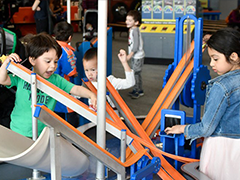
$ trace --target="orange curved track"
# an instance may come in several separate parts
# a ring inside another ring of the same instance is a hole
[[[114,122],[106,118],[106,122],[110,124],[119,129],[123,128],[127,130],[127,134],[134,139],[132,144],[136,150],[142,152],[139,154],[143,153],[144,147],[148,147],[151,151],[151,155],[148,153],[144,152],[151,159],[152,155],[161,158],[161,168],[158,174],[161,178],[165,180],[172,179],[179,179],[177,180],[185,179],[173,166],[169,164],[163,156],[163,155],[178,160],[182,162],[195,162],[199,160],[194,159],[175,156],[164,152],[155,147],[149,136],[152,132],[160,120],[161,114],[161,109],[168,108],[175,99],[178,93],[181,88],[185,83],[193,69],[193,59],[191,60],[191,52],[188,56],[184,55],[182,59],[178,65],[155,103],[150,111],[143,124],[141,126],[119,94],[114,88],[108,80],[107,83],[107,87],[118,104],[132,124],[139,136],[134,135],[126,126],[107,103],[106,107],[109,114],[114,121]],[[38,76],[37,79],[70,99],[74,102],[78,104],[82,107],[87,111],[90,111],[88,107],[84,104],[80,102],[65,92]],[[128,163],[123,166],[131,164],[130,162],[133,162],[133,155],[130,151],[129,148],[127,152]],[[14,64],[19,68],[29,74],[32,72],[18,64]],[[96,93],[96,89],[88,81],[87,85],[92,91]],[[194,42],[192,42],[191,47],[191,51],[193,53],[194,46]],[[189,59],[189,61],[185,62],[185,59]]]
[[[141,126],[126,104],[118,93],[114,88],[108,80],[107,83],[107,87],[110,92],[120,107],[132,124],[135,130],[136,130],[140,137],[136,136],[129,130],[127,130],[127,134],[135,140],[133,141],[137,141],[137,144],[140,144],[149,148],[154,156],[158,156],[161,160],[161,164],[162,168],[160,170],[158,174],[162,179],[185,179],[179,172],[168,163],[162,155],[166,156],[184,163],[196,162],[200,160],[194,159],[177,156],[164,152],[156,148],[149,137],[150,135],[158,124],[161,118],[161,109],[165,109],[169,108],[176,99],[177,96],[182,87],[184,86],[193,69],[193,64],[194,60],[191,57],[193,53],[194,49],[194,41],[192,41],[190,49],[190,53],[184,55],[168,81],[165,87],[160,94]],[[114,112],[108,104],[107,106],[107,111],[112,118],[118,125],[124,126],[127,128],[125,124],[119,119],[119,117],[114,115]],[[86,84],[92,91],[96,93],[96,89],[92,86],[90,82],[86,82]],[[130,158],[131,156],[129,149],[128,148],[127,154]],[[137,147],[134,148],[138,149]]]

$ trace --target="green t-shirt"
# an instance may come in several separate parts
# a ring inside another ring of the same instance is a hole
[[[11,119],[10,128],[14,131],[28,137],[32,137],[32,112],[31,103],[32,105],[31,98],[31,84],[23,80],[17,76],[10,74],[11,84],[8,88],[15,86],[17,87],[15,105],[13,110],[11,114]],[[74,85],[70,82],[69,82],[59,75],[58,74],[54,74],[46,81],[48,81],[55,85],[66,92],[69,93]],[[37,89],[37,103],[39,103],[43,104],[53,111],[55,107],[57,101],[45,93]],[[45,126],[42,122],[38,120],[38,135],[40,134]]]

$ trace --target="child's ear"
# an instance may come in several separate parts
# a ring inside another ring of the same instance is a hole
[[[72,36],[69,36],[68,41],[69,42],[71,42],[72,38]]]
[[[230,55],[230,59],[236,62],[240,61],[239,60],[239,57],[237,53],[235,52],[234,52]]]
[[[31,57],[29,57],[29,61],[33,67],[35,64],[35,58]]]
[[[135,21],[135,25],[136,27],[139,23],[139,21]]]

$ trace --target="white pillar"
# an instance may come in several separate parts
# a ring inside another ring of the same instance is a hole
[[[71,0],[67,0],[67,22],[71,24]]]
[[[108,12],[107,5],[108,1],[106,0],[98,0],[98,85],[97,90],[98,88],[97,99],[98,104],[97,107],[97,142],[101,147],[105,149],[106,143],[106,90],[106,69],[107,55],[106,57],[107,51],[107,10]],[[98,161],[97,166],[96,179],[101,180],[105,179],[104,172],[104,165]]]

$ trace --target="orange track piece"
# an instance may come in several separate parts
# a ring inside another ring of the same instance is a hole
[[[160,152],[159,155],[162,161],[162,165],[164,168],[165,170],[161,169],[159,173],[157,174],[161,175],[159,176],[165,179],[173,179],[171,178],[177,179],[185,179],[165,160],[162,156]],[[75,102],[77,101],[78,104],[84,107],[84,109],[88,110],[89,111],[88,107],[83,103],[82,103],[71,96],[69,96],[69,94],[63,91],[42,78],[37,76],[37,79],[41,81],[47,85],[53,88],[57,91],[67,96]],[[136,123],[133,123],[136,125],[133,127],[137,126],[139,127],[141,132],[140,135],[145,137],[143,139],[147,138],[145,139],[152,145],[150,146],[154,146],[154,145],[148,136],[146,136],[146,134],[142,127],[135,118],[135,117],[131,112],[123,101],[123,103],[125,106],[125,112],[127,109],[129,113],[127,114],[128,118],[130,115],[130,117],[132,116]],[[142,147],[138,147],[140,146],[136,147],[137,150],[142,149]],[[16,65],[18,66],[22,69],[24,69],[21,65]],[[109,124],[111,124],[112,121],[111,121],[107,119]],[[28,72],[29,74],[32,72],[25,68],[25,71],[27,70],[30,72]],[[120,95],[117,93],[116,93],[120,98],[121,99]],[[166,170],[168,173],[170,173],[168,174],[164,171]],[[169,176],[171,175],[168,175],[171,174],[172,174],[172,177]],[[111,83],[110,85],[110,90],[111,88]],[[133,118],[130,118],[130,119],[131,120]],[[115,90],[114,87],[113,89]],[[137,129],[139,130],[138,127]]]
[[[66,121],[49,109],[46,106],[42,105],[37,105],[35,106],[39,106],[47,112],[57,119],[62,123],[65,125],[77,134],[93,145],[104,153],[109,156],[120,164],[125,167],[128,167],[137,162],[147,151],[146,149],[143,149],[139,151],[130,158],[125,162],[124,163],[122,162],[117,158],[106,150],[101,147],[89,138],[74,127]]]
[[[169,174],[165,173],[167,172],[161,168],[158,174],[159,174],[159,176],[167,180],[168,179],[172,179]],[[139,141],[135,141],[135,139],[132,143],[132,144],[135,148],[137,151],[143,149]],[[95,94],[97,91],[95,87],[94,87],[90,81],[86,82],[84,82],[90,90],[92,90]],[[114,92],[113,94],[120,96],[113,86],[111,84],[108,80],[107,82],[108,86],[110,86]],[[127,130],[127,134],[130,135],[130,131],[125,124],[122,121],[119,123],[125,127],[123,128]],[[110,116],[111,113],[108,112],[112,111],[116,114],[108,104],[107,102],[106,109]],[[132,156],[130,149],[129,147],[127,150],[128,158],[131,158]],[[161,162],[164,161],[166,161],[165,163],[168,163],[164,158],[164,157],[161,156]],[[147,153],[146,155],[151,159],[153,158]],[[117,118],[113,120],[116,122],[117,119],[121,119],[117,116]],[[142,129],[140,124],[137,121],[137,123],[141,129]],[[168,168],[173,168],[170,164],[169,164]],[[179,172],[174,169],[173,170],[178,174],[178,173]],[[119,98],[124,102],[121,97]],[[156,145],[152,144],[153,147],[156,147],[154,146]],[[126,104],[125,106],[127,108],[128,108]],[[114,117],[112,116],[111,116],[112,118]],[[151,139],[150,142],[152,142]],[[135,118],[134,115],[133,117]],[[145,133],[144,130],[143,132]],[[149,138],[148,135],[147,137]],[[181,176],[180,173],[179,175]]]
[[[159,110],[154,118],[151,122],[151,123],[146,130],[146,131],[149,136],[157,125],[161,118],[161,109],[166,109],[170,107],[170,105],[174,100],[174,99],[180,90],[182,86],[184,86],[185,83],[190,73],[192,72],[193,68],[193,59],[192,59],[189,64],[186,68],[181,77],[178,81],[175,86],[170,93],[167,98],[165,102],[163,102],[163,103],[160,110]]]
[[[176,84],[171,91],[166,99],[161,105],[160,109],[157,113],[154,118],[151,122],[151,123],[146,130],[147,134],[150,135],[153,131],[157,125],[159,121],[161,118],[161,109],[165,109],[169,108],[172,102],[175,101],[175,98],[180,90],[184,85],[193,69],[194,63],[194,59],[192,59],[181,76]],[[201,50],[203,51],[206,49],[204,48]]]
[[[193,66],[193,59],[192,59],[190,64],[186,67],[186,69],[183,73],[179,81],[177,82],[176,82],[179,76],[180,75],[187,64],[185,61],[185,57],[183,57],[178,66],[176,69],[178,69],[178,72],[174,71],[175,73],[176,74],[170,77],[172,77],[170,85],[168,85],[168,91],[171,91],[169,92],[165,92],[167,97],[165,99],[167,98],[164,103],[163,105],[165,108],[170,106],[171,102],[173,101],[181,87],[183,86],[190,73],[192,72]],[[142,131],[138,128],[139,126],[138,125],[138,120],[137,123],[136,123],[130,120],[136,119],[134,118],[136,117],[131,117],[132,115],[131,111],[128,111],[127,107],[121,99],[121,98],[116,97],[117,95],[114,96],[115,100],[117,100],[123,111],[125,112],[129,119],[132,123],[135,128],[143,139],[147,140],[149,143],[149,137],[146,139],[143,137],[141,136],[144,134],[138,132],[140,131],[138,130]],[[156,126],[158,122],[159,121],[155,121],[153,125],[151,124],[148,130],[147,129],[147,134],[150,134],[152,131]],[[180,161],[185,162],[194,161],[199,161],[197,160],[188,158],[190,159],[186,160],[188,159],[182,160],[185,158],[179,158]],[[161,111],[158,111],[158,107],[157,110],[158,112],[156,117],[154,118],[159,120],[161,116]],[[159,156],[161,159],[162,160],[161,156],[162,153],[157,152],[153,152],[153,154]],[[191,47],[191,53],[193,50],[194,46],[194,42],[192,42]],[[107,83],[107,86],[111,93],[114,92],[109,87]],[[172,172],[169,172],[166,168],[169,166],[165,167],[164,167],[166,171],[172,175]],[[187,55],[189,56],[188,59],[191,57],[191,54]],[[165,162],[164,165],[162,162],[162,166],[165,166]],[[171,92],[172,87],[174,90]],[[170,86],[174,86],[175,84],[175,88]],[[170,97],[172,98],[169,99],[169,96]],[[138,127],[137,128],[136,127],[137,124]],[[173,171],[173,173],[177,173],[175,172]],[[168,169],[171,171],[173,170]],[[174,81],[172,80],[173,78],[174,80]],[[175,155],[171,156],[174,157],[174,156]],[[175,156],[174,160],[176,158]],[[152,143],[151,141],[150,144]]]
[[[158,111],[160,111],[159,109],[164,101],[165,101],[172,89],[178,80],[180,76],[186,65],[185,59],[190,59],[190,57],[194,49],[194,41],[192,41],[190,49],[190,53],[188,54],[185,53],[181,60],[174,71],[167,83],[163,90],[161,92],[151,109],[147,115],[147,116],[143,122],[142,125],[142,127],[146,130],[149,125],[150,124],[151,124],[154,118],[154,117]],[[188,57],[185,56],[189,55],[188,56]],[[148,135],[150,135],[149,133]]]
[[[107,81],[107,87],[109,91],[110,91],[112,95],[124,112],[127,117],[130,121],[137,132],[141,138],[147,141],[151,146],[155,146],[140,124],[139,123],[131,111],[123,100],[119,94],[108,80]],[[167,174],[171,174],[170,177],[171,175],[173,179],[185,179],[177,170],[172,167],[161,154],[161,153],[156,154],[154,151],[153,154],[154,156],[158,156],[161,160],[161,164],[164,169],[169,173]],[[161,174],[164,170],[161,168],[159,172],[160,177],[162,178],[163,174]],[[139,143],[141,143],[140,141]],[[165,172],[164,173],[165,175]]]

